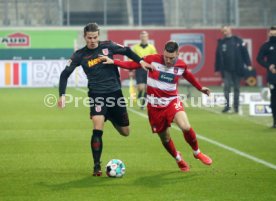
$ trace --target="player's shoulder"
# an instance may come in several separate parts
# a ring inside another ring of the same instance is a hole
[[[117,46],[124,47],[124,46],[118,43],[111,40],[103,40],[105,41],[100,41],[99,44],[99,46],[104,48],[107,47]]]
[[[269,49],[272,44],[268,41],[266,41],[266,42],[262,44],[260,48],[264,50]]]
[[[76,54],[80,54],[86,51],[87,47],[85,46],[79,49],[74,52]]]
[[[140,47],[140,43],[137,43],[132,46],[135,48]]]
[[[152,44],[148,44],[149,47],[153,49],[155,49],[155,46]]]
[[[238,36],[234,35],[232,37],[237,41],[241,43],[243,43],[243,39]]]
[[[99,45],[108,45],[113,43],[113,41],[109,40],[102,40],[104,41],[99,41]]]
[[[187,68],[187,64],[182,60],[181,59],[177,59],[176,64],[175,62],[175,67],[186,69]]]
[[[160,62],[158,63],[162,62],[162,55],[158,54],[151,54],[144,57],[144,59],[145,61],[150,62]]]
[[[86,45],[85,47],[81,48],[77,50],[72,54],[71,59],[77,59],[81,58],[84,53],[87,49]]]

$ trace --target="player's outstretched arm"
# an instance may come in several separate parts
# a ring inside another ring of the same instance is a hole
[[[141,68],[141,65],[133,61],[126,61],[114,60],[106,56],[100,56],[101,61],[103,61],[103,64],[113,64],[122,68],[130,70]]]
[[[210,95],[211,91],[210,89],[206,87],[202,87],[202,89],[200,91],[208,96]]]
[[[188,81],[195,87],[200,91],[205,94],[209,96],[211,91],[210,90],[209,88],[205,87],[204,87],[197,81],[192,73],[188,70],[186,70],[183,75],[184,78]]]
[[[62,72],[60,76],[59,85],[59,97],[58,104],[58,108],[62,108],[61,109],[65,107],[65,93],[67,85],[67,83],[68,79],[72,72],[73,72],[74,68],[71,68],[67,66]]]

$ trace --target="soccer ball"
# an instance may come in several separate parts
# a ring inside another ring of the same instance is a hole
[[[109,161],[106,166],[106,173],[108,177],[112,177],[116,178],[121,177],[125,174],[125,169],[126,169],[125,165],[121,160],[117,159],[113,159]]]

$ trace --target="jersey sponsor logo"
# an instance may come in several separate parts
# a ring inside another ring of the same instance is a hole
[[[106,49],[102,49],[102,51],[103,55],[107,56],[109,53],[109,52],[108,48],[104,48]]]
[[[174,74],[177,74],[178,72],[178,68],[176,67],[174,67]]]
[[[194,34],[186,34],[182,33],[184,34],[171,34],[171,39],[174,40],[179,43],[179,58],[185,62],[189,67],[192,71],[192,73],[196,73],[200,71],[205,61],[204,43],[205,44],[204,34],[192,33]]]
[[[90,68],[100,63],[101,63],[101,59],[100,58],[96,58],[94,59],[88,60],[88,63],[87,64],[89,68]]]
[[[172,74],[168,73],[160,72],[159,76],[159,80],[165,82],[169,83],[173,83],[174,81],[174,77],[176,77]]]
[[[29,47],[30,45],[30,39],[29,35],[28,35],[21,33],[13,33],[15,34],[11,34],[6,37],[0,38],[0,43],[5,44],[6,44],[7,47]]]

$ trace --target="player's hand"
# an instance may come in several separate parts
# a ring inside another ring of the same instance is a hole
[[[269,66],[269,70],[274,74],[276,74],[276,71],[275,66],[276,65],[272,64]]]
[[[148,70],[153,70],[154,68],[154,67],[143,60],[141,60],[140,63],[141,67],[145,70],[147,71]]]
[[[202,87],[202,89],[200,91],[208,96],[210,95],[211,91],[210,89],[206,87]]]
[[[106,56],[100,55],[99,56],[101,57],[99,57],[103,64],[114,64],[114,60]]]
[[[250,72],[251,70],[252,72],[253,68],[252,66],[248,66],[247,68]]]
[[[65,96],[61,96],[58,101],[58,106],[57,104],[58,108],[63,109],[65,106]]]

